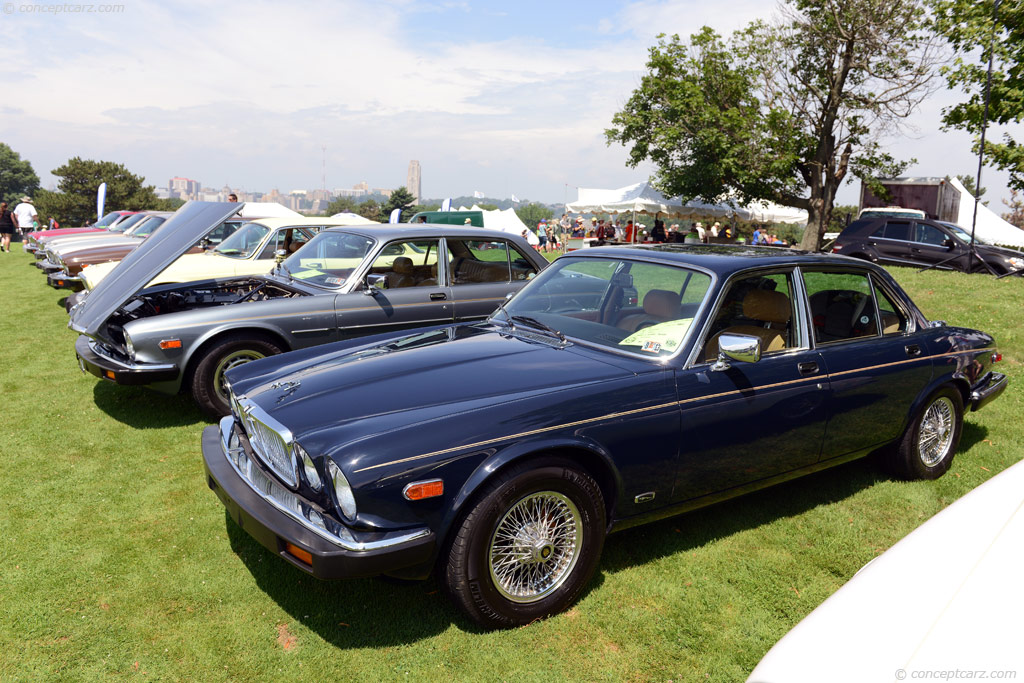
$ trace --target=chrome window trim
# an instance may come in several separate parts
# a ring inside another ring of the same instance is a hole
[[[804,330],[805,324],[799,317],[809,314],[809,307],[804,308],[804,301],[806,294],[802,287],[802,282],[797,286],[796,279],[800,269],[796,264],[779,265],[755,268],[734,273],[725,281],[716,298],[712,312],[705,321],[699,336],[694,344],[685,367],[689,369],[709,365],[715,362],[704,360],[699,357],[708,339],[708,329],[718,312],[724,297],[730,287],[738,280],[758,275],[784,274],[790,279],[791,305],[795,307],[792,320],[796,320],[798,345],[771,353],[773,355],[810,350],[810,340],[807,335],[808,328]]]

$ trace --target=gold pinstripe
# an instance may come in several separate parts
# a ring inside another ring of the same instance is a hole
[[[527,431],[436,451],[369,466],[353,471],[358,473],[464,450],[471,450],[503,441],[512,440],[558,430],[662,409],[675,406],[681,406],[693,402],[770,389],[812,381],[817,382],[834,377],[910,363],[981,352],[986,349],[975,349],[964,351],[958,351],[897,361],[817,376],[803,378],[742,389],[732,390],[715,394],[703,395],[642,408],[605,415]],[[992,354],[998,350],[992,349]]]

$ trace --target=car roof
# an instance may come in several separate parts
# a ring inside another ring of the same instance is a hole
[[[256,218],[244,219],[248,222],[253,222],[258,223],[270,229],[275,229],[294,226],[298,227],[311,226],[343,226],[347,225],[347,219],[343,218],[319,217],[268,217],[264,218]]]
[[[603,257],[653,260],[674,265],[695,265],[725,276],[755,267],[790,267],[795,265],[850,266],[878,271],[880,269],[863,260],[832,254],[809,252],[780,247],[741,245],[705,245],[662,244],[647,246],[611,246],[591,248],[574,251],[560,258],[575,257],[599,258]]]
[[[400,224],[383,224],[372,226],[361,225],[353,226],[345,226],[345,231],[385,240],[398,237],[423,238],[442,236],[448,237],[518,239],[523,242],[523,238],[511,233],[495,230],[490,230],[473,226],[465,227],[461,225],[435,224],[428,223],[412,225],[405,223]]]

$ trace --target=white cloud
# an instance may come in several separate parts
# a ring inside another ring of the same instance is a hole
[[[656,33],[678,33],[685,37],[709,23],[724,35],[771,10],[773,5],[754,0],[726,4],[642,1],[623,4],[591,4],[555,26],[522,15],[523,8],[452,2],[325,0],[312,3],[130,3],[117,15],[14,16],[5,26],[20,39],[5,42],[0,63],[7,91],[15,93],[0,121],[0,137],[32,162],[41,176],[72,156],[119,161],[160,186],[172,175],[187,175],[213,186],[230,184],[256,190],[320,185],[322,145],[327,145],[329,187],[343,187],[365,180],[378,188],[403,184],[409,158],[421,160],[425,196],[442,197],[477,190],[561,202],[568,186],[621,186],[645,178],[651,169],[626,169],[626,150],[605,145],[603,131],[637,85]],[[893,141],[896,156],[918,156],[922,174],[973,172],[951,149],[970,145],[954,134],[937,134],[934,111],[920,115],[922,138]],[[945,170],[956,157],[957,170]]]

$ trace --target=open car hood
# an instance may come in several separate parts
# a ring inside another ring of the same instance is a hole
[[[189,201],[183,206],[154,233],[126,256],[114,270],[96,286],[72,312],[69,327],[78,332],[95,338],[104,336],[104,325],[109,316],[193,245],[225,220],[239,211],[241,205],[237,203],[224,203]]]

